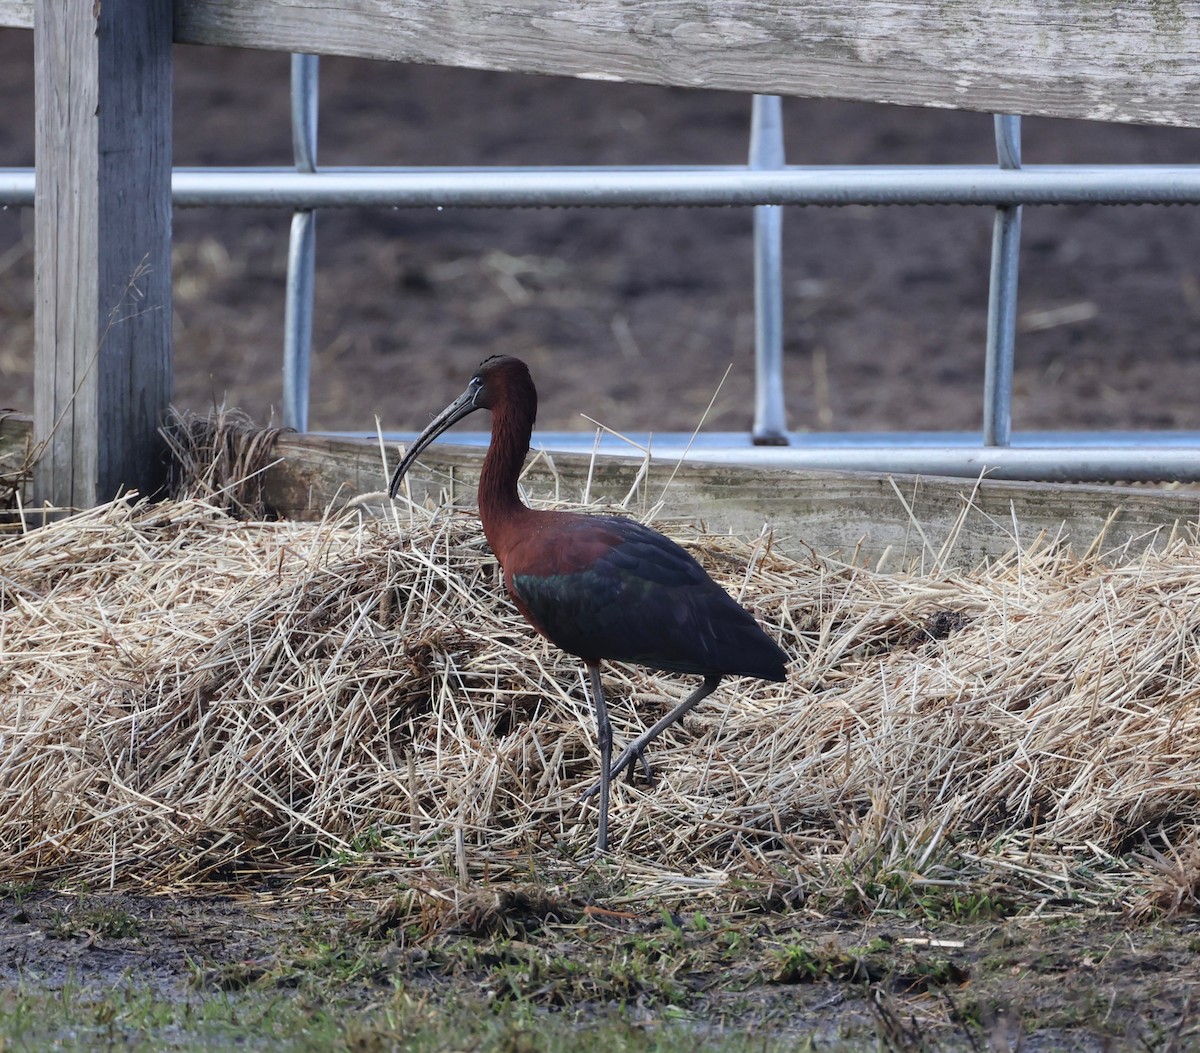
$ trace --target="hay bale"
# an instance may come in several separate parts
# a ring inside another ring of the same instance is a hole
[[[507,599],[475,518],[400,505],[389,522],[347,517],[320,523],[234,521],[217,504],[194,498],[157,504],[121,500],[0,542],[0,873],[161,887],[284,869],[302,876],[334,865],[499,878],[537,866],[549,874],[590,849],[594,811],[577,803],[599,764],[592,716],[577,663],[533,635]],[[1026,893],[1108,899],[1164,877],[1163,852],[1195,835],[1200,769],[1200,547],[1185,539],[1113,566],[1048,544],[964,574],[904,575],[787,556],[769,545],[669,528],[795,656],[788,684],[732,680],[652,750],[659,783],[614,789],[614,847],[634,895],[784,884],[793,889],[939,887],[976,880],[1004,882]],[[606,666],[616,737],[626,742],[683,696],[691,682],[633,667]]]

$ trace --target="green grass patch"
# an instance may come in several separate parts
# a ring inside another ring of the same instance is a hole
[[[725,1034],[686,1014],[666,1014],[653,1023],[621,1009],[602,1015],[589,1008],[573,1013],[545,1014],[526,1000],[449,999],[437,1001],[402,990],[366,1006],[332,1000],[322,1003],[300,994],[255,985],[237,993],[216,990],[178,998],[133,984],[103,992],[72,981],[51,992],[18,986],[0,994],[0,1048],[7,1053],[174,1050],[183,1053],[229,1049],[289,1053],[325,1050],[367,1053],[401,1050],[417,1053],[458,1050],[521,1053],[761,1053],[812,1048],[807,1038],[776,1039],[731,1028]]]

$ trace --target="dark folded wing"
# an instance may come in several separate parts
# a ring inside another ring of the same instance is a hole
[[[782,680],[786,656],[760,629],[753,617],[728,596],[687,552],[658,533],[631,520],[612,517],[588,517],[555,542],[587,554],[586,560],[562,557],[546,561],[557,569],[554,573],[516,572],[508,577],[515,598],[540,631],[561,648],[592,662],[604,659],[631,662],[665,670],[703,674],[749,675]]]

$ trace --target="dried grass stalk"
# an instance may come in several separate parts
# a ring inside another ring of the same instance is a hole
[[[176,498],[198,498],[241,519],[262,518],[268,511],[263,500],[262,473],[272,462],[273,443],[284,429],[276,427],[259,428],[243,411],[223,405],[203,416],[171,408],[167,422],[160,432],[169,449],[168,491]]]
[[[32,478],[35,452],[31,437],[21,450],[11,448],[4,450],[4,442],[0,440],[0,534],[8,532],[15,533],[21,530],[20,497]],[[0,427],[11,415],[8,411],[0,409]]]

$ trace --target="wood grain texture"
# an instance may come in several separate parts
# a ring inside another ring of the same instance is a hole
[[[986,0],[877,0],[780,2],[773,0],[499,0],[344,0],[174,0],[177,41],[337,54],[453,66],[788,95],[1187,126],[1200,126],[1200,5],[1166,0]]]
[[[33,0],[0,0],[0,27],[28,29],[33,29]]]
[[[800,557],[809,550],[896,570],[914,564],[931,568],[942,554],[945,567],[968,568],[1043,536],[1063,539],[1082,553],[1103,533],[1103,551],[1125,545],[1134,552],[1200,521],[1200,494],[1114,487],[969,481],[865,474],[684,465],[667,485],[675,467],[656,463],[641,478],[642,462],[605,458],[591,465],[589,456],[557,454],[550,466],[541,459],[527,466],[523,484],[532,496],[579,500],[590,476],[591,497],[620,502],[634,489],[641,508],[662,501],[662,517],[705,523],[708,529],[757,536],[766,525],[784,549]],[[369,510],[382,510],[387,479],[376,443],[311,435],[282,435],[274,449],[283,460],[265,474],[265,500],[282,515],[313,519],[356,498]],[[483,454],[479,448],[435,445],[405,478],[415,500],[435,506],[447,502],[472,508]],[[397,457],[395,448],[388,450],[393,468]]]
[[[35,198],[35,431],[44,447],[35,472],[34,499],[61,507],[87,507],[129,487],[152,492],[163,478],[158,428],[170,398],[171,270],[171,9],[170,0],[105,0],[100,4],[36,0],[34,41],[37,180]]]

